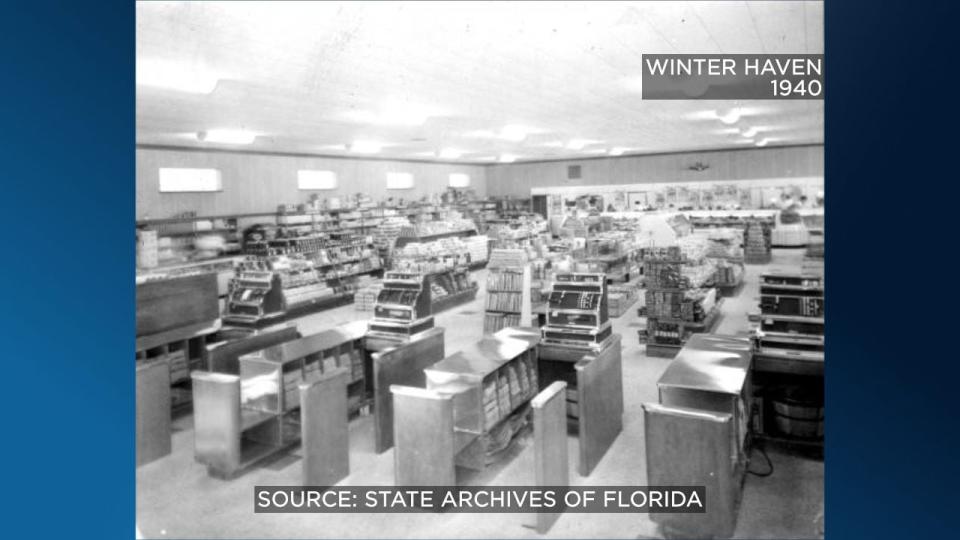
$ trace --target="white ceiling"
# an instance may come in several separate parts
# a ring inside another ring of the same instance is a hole
[[[492,162],[506,153],[519,160],[603,155],[618,147],[631,154],[753,146],[733,129],[717,120],[713,111],[735,104],[715,101],[640,101],[640,53],[823,53],[823,2],[715,2],[423,2],[315,2],[139,2],[137,6],[137,143],[146,144],[247,149],[259,151],[354,155],[345,147],[355,140],[372,140],[384,144],[377,156],[450,161],[442,149],[457,149],[463,162]],[[737,103],[743,116],[736,128],[756,126],[771,145],[823,143],[823,101],[747,101]],[[158,73],[168,81],[182,75],[220,80],[210,94],[191,93],[140,84]],[[251,145],[226,145],[198,141],[196,132],[214,129],[245,129],[258,134]],[[525,138],[511,137],[511,130],[521,131]]]

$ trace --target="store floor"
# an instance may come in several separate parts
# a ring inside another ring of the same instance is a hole
[[[527,518],[519,514],[253,514],[253,488],[258,485],[297,485],[301,483],[301,460],[298,448],[229,482],[208,477],[205,467],[193,460],[192,417],[186,416],[174,421],[173,454],[137,469],[137,526],[145,538],[539,538],[538,534],[523,526]],[[747,476],[736,532],[738,538],[817,538],[816,517],[823,505],[824,462],[800,457],[772,447],[767,451],[775,469],[770,477]],[[572,485],[646,485],[642,403],[657,401],[656,381],[671,360],[646,357],[637,337],[638,318],[635,307],[614,321],[614,331],[622,335],[625,412],[623,431],[591,475],[584,479],[576,473],[577,440],[569,438]],[[659,533],[646,514],[564,514],[544,537],[555,538],[657,538]],[[393,451],[374,454],[372,417],[366,416],[350,422],[350,475],[342,485],[393,485]],[[798,269],[803,255],[801,250],[775,250],[771,266],[748,266],[745,285],[737,297],[726,299],[717,332],[735,334],[748,329],[747,313],[757,310],[758,274],[772,266]],[[521,485],[533,483],[532,438],[521,438],[508,456],[482,473],[463,473],[461,483],[482,485]],[[435,316],[437,326],[444,327],[447,355],[482,337],[483,291],[475,301]],[[370,314],[347,306],[301,318],[297,323],[302,333],[309,334],[344,322],[370,318]],[[754,452],[753,469],[762,470],[766,463]],[[485,273],[476,276],[483,287]]]

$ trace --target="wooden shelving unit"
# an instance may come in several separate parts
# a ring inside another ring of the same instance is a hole
[[[454,399],[455,417],[454,435],[456,460],[458,465],[480,470],[484,468],[493,454],[505,447],[516,432],[525,422],[517,419],[527,404],[538,393],[537,368],[537,348],[535,343],[510,338],[486,337],[480,341],[434,364],[424,370],[428,390],[459,396]]]
[[[524,250],[514,249],[495,249],[491,254],[488,270],[484,325],[484,333],[492,334],[508,326],[530,326],[532,304],[531,297],[531,269]]]
[[[447,271],[435,273],[428,275],[428,281],[431,291],[430,295],[431,301],[431,315],[451,308],[475,300],[479,287],[471,278],[468,268],[461,267]]]
[[[324,332],[275,345],[258,352],[241,356],[239,360],[240,375],[197,371],[192,374],[195,404],[195,452],[197,461],[206,465],[210,474],[216,477],[231,478],[266,458],[297,444],[301,439],[299,386],[303,383],[316,382],[324,374],[343,367],[348,373],[347,395],[348,413],[356,413],[369,404],[370,399],[366,386],[365,353],[362,329],[351,327],[339,327]]]

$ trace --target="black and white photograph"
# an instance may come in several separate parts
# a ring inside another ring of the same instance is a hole
[[[823,1],[323,1],[137,1],[136,6],[135,214],[136,218],[136,538],[247,539],[658,539],[691,538],[814,539],[824,538],[824,175],[824,5]]]

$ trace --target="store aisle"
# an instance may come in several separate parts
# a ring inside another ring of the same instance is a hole
[[[195,538],[402,538],[538,538],[542,536],[523,526],[524,515],[506,513],[494,520],[482,514],[433,515],[429,514],[253,514],[253,490],[256,485],[298,485],[301,469],[299,449],[228,482],[208,477],[205,468],[193,460],[192,418],[186,417],[176,420],[172,455],[137,469],[137,524],[146,538],[180,537]],[[736,537],[815,538],[815,517],[823,502],[823,463],[770,450],[776,473],[767,478],[747,477]],[[614,331],[622,335],[625,412],[623,432],[588,479],[575,473],[576,440],[570,437],[571,482],[577,485],[642,485],[646,483],[642,403],[657,400],[656,382],[671,360],[646,357],[638,341],[639,320],[635,306],[614,322]],[[643,514],[568,514],[561,517],[545,538],[621,538],[658,537],[656,526]],[[370,417],[360,417],[350,423],[351,471],[345,485],[393,485],[392,451],[377,455],[373,452],[373,427]],[[436,324],[445,328],[447,355],[481,338],[485,271],[475,273],[482,290],[475,301],[437,315]],[[511,485],[532,483],[532,438],[521,438],[504,459],[480,474],[465,474],[460,479],[462,483],[485,485]],[[757,275],[767,267],[747,266],[746,285],[737,297],[725,299],[718,333],[737,333],[747,330],[747,312],[757,310]],[[304,317],[296,322],[303,333],[310,334],[347,321],[368,319],[371,313],[356,311],[352,305]],[[797,250],[775,250],[772,266],[800,264]],[[765,464],[759,458],[753,467],[759,469]]]

